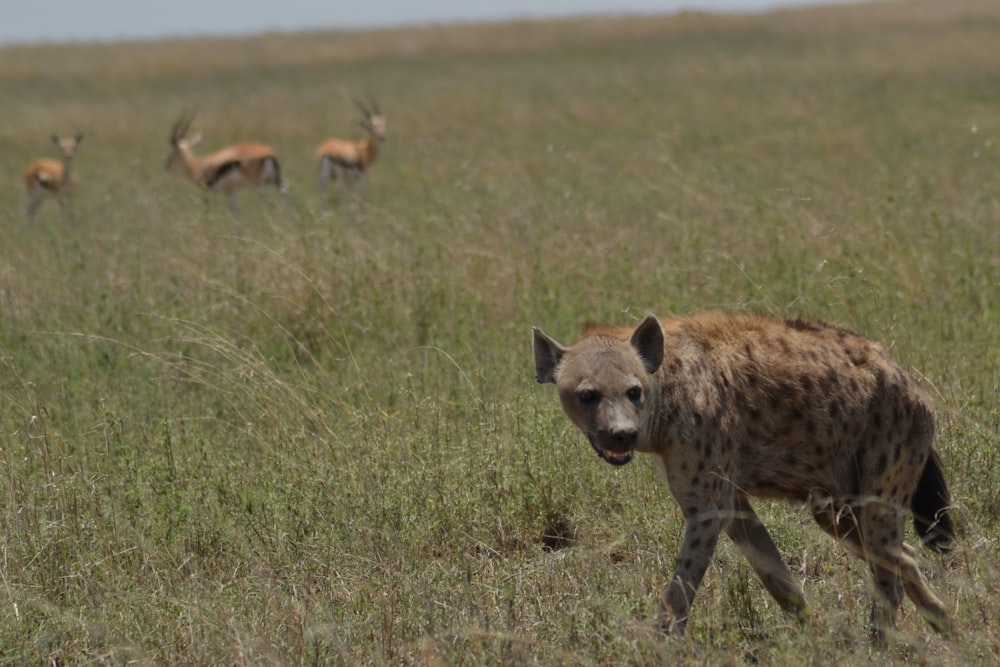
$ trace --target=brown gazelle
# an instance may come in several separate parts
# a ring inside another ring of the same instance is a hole
[[[72,163],[76,149],[82,139],[82,132],[70,138],[60,138],[54,134],[50,138],[62,154],[62,160],[40,159],[31,163],[24,174],[28,200],[24,211],[29,219],[33,218],[41,202],[48,196],[55,197],[68,219],[72,220],[71,191],[75,179],[72,170]]]
[[[263,143],[251,142],[232,145],[205,156],[199,156],[194,153],[193,146],[200,139],[200,135],[190,140],[186,138],[194,115],[183,115],[172,126],[169,137],[170,148],[165,165],[168,170],[179,162],[187,174],[195,183],[211,192],[226,195],[230,212],[236,214],[235,191],[241,188],[255,188],[265,185],[274,185],[284,193],[288,190],[281,178],[279,159],[273,149]]]
[[[324,195],[328,181],[332,178],[338,181],[340,191],[351,186],[356,180],[360,191],[364,189],[364,175],[378,156],[381,145],[388,137],[386,118],[381,113],[377,101],[369,96],[369,104],[365,103],[354,97],[354,101],[365,116],[359,123],[366,131],[365,140],[355,141],[333,138],[323,141],[316,150],[318,165],[320,193]]]

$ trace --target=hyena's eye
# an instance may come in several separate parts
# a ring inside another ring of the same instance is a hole
[[[597,403],[600,399],[600,395],[597,391],[590,389],[586,389],[578,392],[577,397],[580,402],[585,405],[591,405]]]
[[[642,388],[639,386],[634,386],[626,390],[626,396],[630,401],[634,402],[638,402],[642,397]]]

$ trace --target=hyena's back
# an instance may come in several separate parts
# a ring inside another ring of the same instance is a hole
[[[659,373],[669,405],[679,407],[679,420],[693,434],[703,431],[702,443],[720,439],[739,444],[729,470],[738,486],[752,495],[804,500],[815,491],[854,495],[866,491],[880,496],[904,486],[908,495],[933,446],[934,418],[929,398],[915,380],[888,357],[882,345],[844,329],[802,320],[785,320],[754,316],[716,314],[690,320],[663,321],[666,354]]]

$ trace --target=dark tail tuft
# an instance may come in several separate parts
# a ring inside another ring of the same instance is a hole
[[[911,502],[911,507],[914,517],[914,526],[924,544],[940,552],[947,552],[955,539],[955,527],[950,515],[950,497],[943,474],[940,458],[933,449],[922,473]]]

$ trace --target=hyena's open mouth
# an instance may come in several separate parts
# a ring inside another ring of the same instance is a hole
[[[612,465],[619,466],[626,464],[631,461],[634,452],[633,450],[621,451],[614,451],[603,448],[596,442],[594,438],[588,438],[593,448],[601,458]]]

